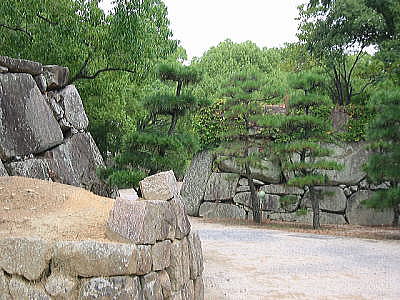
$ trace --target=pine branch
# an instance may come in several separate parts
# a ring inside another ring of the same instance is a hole
[[[34,39],[32,38],[32,34],[28,31],[22,28],[18,27],[14,27],[4,24],[0,24],[0,28],[1,27],[5,28],[9,30],[23,33],[28,36],[30,40]]]

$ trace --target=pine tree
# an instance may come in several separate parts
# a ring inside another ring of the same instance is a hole
[[[292,75],[290,82],[291,87],[300,91],[290,99],[288,103],[289,115],[277,119],[276,125],[280,130],[281,134],[285,134],[288,140],[284,143],[278,144],[276,148],[282,160],[282,166],[283,170],[294,175],[286,184],[303,188],[308,186],[313,213],[313,228],[320,228],[319,211],[319,194],[315,187],[316,186],[326,185],[328,178],[323,173],[324,170],[338,170],[342,168],[338,163],[322,158],[330,154],[329,150],[322,146],[321,142],[323,141],[325,132],[329,125],[328,120],[324,120],[316,116],[313,111],[320,106],[329,102],[328,98],[316,93],[324,81],[323,77],[315,72],[307,71]]]
[[[364,202],[367,207],[376,208],[393,208],[394,214],[393,225],[398,227],[399,223],[400,187],[400,87],[387,90],[383,90],[375,94],[370,103],[376,112],[375,119],[368,125],[368,139],[372,147],[375,151],[369,158],[366,170],[370,179],[377,183],[381,183],[385,181],[390,181],[390,189],[377,192],[369,199]]]

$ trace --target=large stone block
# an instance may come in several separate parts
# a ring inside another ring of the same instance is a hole
[[[11,299],[11,296],[9,294],[9,285],[8,280],[5,275],[3,270],[1,268],[0,270],[0,299],[2,300],[6,300]],[[2,297],[3,295],[3,299]]]
[[[162,290],[163,299],[171,299],[172,295],[172,288],[170,279],[168,274],[167,271],[163,270],[164,271],[157,272],[159,282],[160,282]]]
[[[304,214],[300,214],[295,212],[293,213],[271,213],[267,214],[266,218],[272,220],[284,221],[289,222],[294,222],[306,224],[312,224],[313,220],[313,214],[311,209]],[[343,225],[347,223],[346,222],[343,215],[337,214],[333,214],[320,212],[320,224]]]
[[[189,245],[187,237],[181,241],[182,257],[182,272],[183,282],[185,283],[190,280],[190,262]]]
[[[9,283],[9,289],[12,299],[31,300],[29,299],[40,300],[51,300],[51,296],[48,296],[43,286],[39,283],[35,283],[29,282],[17,276],[13,276]]]
[[[194,295],[195,290],[194,289],[194,285],[193,280],[190,280],[184,284],[182,291],[182,299],[185,300],[195,300]]]
[[[185,211],[185,208],[181,197],[178,193],[170,202],[170,204],[175,215],[176,223],[176,227],[175,238],[180,239],[181,239],[189,234],[191,227],[190,221],[189,220]]]
[[[138,275],[142,275],[150,273],[152,270],[152,264],[153,266],[152,259],[152,255],[151,246],[149,245],[139,245],[137,246],[138,250],[137,262],[138,268],[137,273]]]
[[[111,276],[137,274],[139,269],[138,262],[138,250],[136,245],[130,244],[106,243],[89,240],[85,241],[65,241],[56,243],[54,249],[53,264],[67,273],[73,275],[78,275],[84,277]]]
[[[107,236],[112,239],[133,242],[137,244],[154,244],[158,241],[162,241],[175,236],[176,218],[170,203],[166,201],[157,201],[153,200],[143,201],[133,201],[120,198],[117,198],[111,211],[107,224]]]
[[[233,198],[235,194],[239,178],[239,174],[227,173],[212,173],[208,181],[204,197],[204,201],[218,201],[229,200]]]
[[[8,173],[3,164],[1,160],[0,161],[0,176],[8,176]]]
[[[6,168],[9,170],[9,175],[14,176],[19,176],[39,179],[46,180],[50,179],[49,172],[49,165],[47,159],[38,159],[34,158],[23,161],[19,161],[6,164]]]
[[[49,295],[54,297],[57,299],[76,299],[78,295],[78,287],[79,283],[77,278],[62,273],[56,272],[52,272],[48,278],[47,278],[44,286],[46,291]]]
[[[204,300],[204,285],[203,278],[200,276],[194,280],[194,299],[199,300]]]
[[[166,241],[158,242],[152,246],[152,254],[153,268],[151,268],[155,271],[159,271],[163,270],[167,267],[168,267],[170,263],[171,241],[167,240]]]
[[[290,186],[281,184],[280,185],[274,184],[270,184],[272,185],[265,185],[260,188],[260,190],[265,192],[267,194],[287,195],[300,195],[304,194],[304,190],[297,187]]]
[[[322,186],[318,187],[314,187],[316,193],[316,197],[318,197],[320,201],[320,206],[319,204],[320,209],[329,211],[338,212],[344,212],[346,208],[347,204],[347,199],[342,189],[338,187],[326,186]],[[303,196],[303,203],[304,207],[308,208],[312,208],[311,201],[309,197],[309,191]]]
[[[212,219],[246,219],[246,214],[245,210],[235,205],[230,204],[205,202],[200,206],[199,215],[202,217]]]
[[[141,282],[143,293],[144,299],[149,300],[164,300],[163,296],[161,282],[159,279],[158,275],[156,272],[152,272],[148,274],[147,274],[142,277],[141,278]]]
[[[112,299],[122,299],[139,300],[143,300],[143,294],[142,294],[140,282],[138,277],[120,276],[105,278],[104,277],[98,278],[83,279],[81,285],[79,296],[79,300]]]
[[[39,153],[62,143],[63,139],[63,135],[59,126],[44,98],[40,92],[32,76],[25,74],[0,74],[0,158],[7,159],[18,156],[25,156],[34,153]]]
[[[44,240],[36,238],[6,238],[1,240],[0,241],[0,268],[10,274],[20,275],[29,280],[38,280],[42,274],[49,266],[49,262],[52,256],[52,244]]]
[[[181,195],[188,215],[193,216],[198,216],[200,206],[203,199],[207,183],[212,171],[213,156],[210,152],[204,151],[199,153],[193,158],[190,166],[186,173],[183,181],[183,185],[181,191]]]
[[[85,112],[81,98],[78,91],[74,85],[69,85],[57,93],[60,99],[60,103],[63,109],[65,121],[73,128],[79,130],[83,130],[87,128],[89,123],[88,119]]]
[[[273,210],[277,211],[280,207],[280,196],[276,195],[265,194],[264,198],[259,199],[260,203],[260,210],[264,210],[266,211]],[[241,204],[249,208],[253,207],[251,199],[251,194],[250,192],[246,192],[244,193],[240,193],[236,194],[233,200],[236,203]],[[257,196],[258,198],[258,194],[257,192]]]
[[[17,59],[5,56],[0,56],[0,66],[7,67],[9,72],[18,73],[27,73],[33,75],[38,75],[42,73],[43,71],[43,67],[40,63],[22,59]]]
[[[201,242],[199,235],[197,231],[193,231],[189,234],[188,238],[189,246],[189,257],[190,265],[189,263],[190,271],[190,279],[194,280],[195,279],[203,273],[203,258]]]
[[[178,188],[177,182],[173,171],[167,171],[165,172],[161,172],[151,176],[145,178],[139,183],[142,194],[144,199],[149,200],[169,200],[179,193]]]
[[[352,185],[356,184],[362,180],[367,174],[363,171],[363,165],[367,162],[369,154],[366,143],[349,143],[341,145],[328,144],[327,147],[334,153],[329,156],[328,160],[333,160],[344,165],[343,170],[339,171],[331,170],[323,172],[329,177],[329,183],[333,185],[337,185],[341,184]]]
[[[394,215],[393,209],[378,209],[366,208],[362,205],[362,201],[369,199],[375,193],[371,191],[361,190],[352,195],[348,200],[346,215],[348,219],[350,224],[359,225],[388,225],[392,224],[393,219]]]
[[[90,189],[94,183],[98,183],[99,181],[95,170],[99,167],[104,166],[104,163],[100,153],[90,133],[78,133],[65,140],[64,143],[55,148],[46,152],[46,157],[49,157],[49,166],[51,170],[59,180],[61,183],[77,186],[81,186]]]
[[[183,253],[182,252],[182,245],[181,247],[182,242],[179,240],[174,240],[172,243],[171,248],[171,252],[170,265],[166,270],[170,278],[172,291],[177,292],[175,291],[180,291],[184,283],[183,273],[182,258]]]
[[[272,160],[261,160],[261,166],[262,167],[258,168],[250,167],[253,178],[261,181],[267,183],[279,183],[281,178],[281,170],[277,162],[271,159]],[[219,169],[223,172],[227,172],[239,174],[245,174],[245,170],[237,164],[235,160],[231,159],[222,159],[218,165]]]
[[[62,88],[68,84],[69,69],[66,67],[64,67],[56,65],[45,65],[47,66],[43,66],[43,74],[46,80],[46,85],[49,90]]]

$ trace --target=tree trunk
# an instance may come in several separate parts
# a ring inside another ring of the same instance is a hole
[[[399,220],[400,210],[399,205],[397,205],[393,208],[394,212],[394,216],[392,224],[394,227],[398,227],[400,224],[399,225]]]
[[[313,215],[313,228],[315,229],[319,229],[320,227],[320,218],[319,203],[320,201],[318,193],[317,194],[313,187],[310,187],[310,197],[312,205]]]
[[[251,200],[253,212],[253,221],[259,224],[261,223],[260,205],[259,200],[256,191],[251,172],[250,168],[248,163],[246,162],[245,166],[246,174],[246,178],[247,176],[249,187],[250,185]]]
[[[179,117],[175,114],[173,114],[171,120],[171,122],[170,127],[168,131],[168,135],[171,136],[174,132],[177,124],[178,118]]]

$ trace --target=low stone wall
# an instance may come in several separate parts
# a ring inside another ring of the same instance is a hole
[[[360,202],[367,199],[377,190],[389,188],[389,183],[383,183],[377,186],[368,182],[362,167],[369,157],[365,142],[341,145],[327,145],[333,152],[332,158],[346,167],[340,171],[328,171],[327,174],[330,178],[329,185],[316,188],[320,193],[321,224],[343,224],[374,225],[391,224],[393,220],[393,213],[392,209],[378,210],[364,208]],[[250,197],[250,189],[246,177],[239,175],[244,173],[238,168],[234,160],[225,160],[217,159],[207,152],[202,152],[195,157],[184,179],[181,193],[189,215],[218,219],[234,219],[251,220],[253,215]],[[307,189],[301,189],[288,186],[282,183],[282,177],[290,178],[293,174],[283,174],[278,163],[271,159],[263,162],[265,169],[253,169],[254,183],[258,192],[264,191],[266,196],[260,199],[263,220],[278,220],[305,223],[312,223],[312,211]]]
[[[92,137],[87,129],[89,123],[79,93],[74,85],[68,85],[69,68],[58,66],[44,66],[37,62],[0,56],[0,176],[21,176],[53,181],[83,187],[102,195],[108,196],[109,192],[96,176],[96,169],[104,164],[102,157]]]
[[[204,291],[202,275],[203,263],[201,244],[198,233],[192,231],[180,197],[177,193],[176,181],[172,172],[165,172],[147,178],[141,183],[145,198],[135,201],[117,198],[110,214],[107,227],[109,240],[99,241],[94,240],[76,241],[52,241],[29,237],[8,237],[0,240],[0,299],[152,299],[204,299]]]

